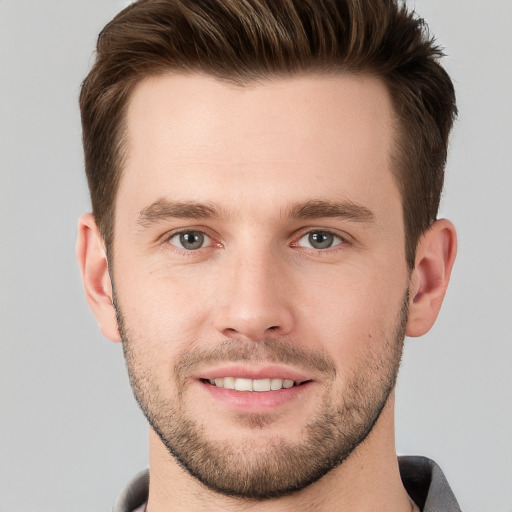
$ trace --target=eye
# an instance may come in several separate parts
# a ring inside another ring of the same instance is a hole
[[[200,231],[184,231],[175,234],[169,239],[169,243],[181,249],[190,250],[196,250],[202,248],[211,243],[211,239],[204,233]]]
[[[327,249],[339,245],[345,241],[342,238],[328,231],[316,230],[318,231],[311,231],[302,236],[297,243],[297,246],[310,248],[318,250]]]

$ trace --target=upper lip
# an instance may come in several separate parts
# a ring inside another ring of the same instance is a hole
[[[230,377],[250,379],[254,380],[263,379],[269,379],[276,378],[285,380],[287,379],[299,383],[312,380],[311,376],[309,376],[298,370],[279,365],[267,365],[258,367],[253,365],[250,366],[238,364],[230,364],[204,370],[197,373],[196,378],[208,380],[217,378]]]

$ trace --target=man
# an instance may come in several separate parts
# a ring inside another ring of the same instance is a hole
[[[133,391],[150,425],[150,470],[137,476],[118,499],[115,511],[246,510],[455,511],[460,509],[440,469],[430,460],[417,457],[397,459],[394,441],[394,390],[405,335],[420,336],[432,327],[441,306],[456,253],[456,233],[450,221],[437,219],[449,133],[456,110],[452,83],[437,61],[441,55],[417,18],[392,1],[139,0],[120,13],[99,35],[96,63],[83,84],[80,100],[86,165],[93,211],[80,219],[77,252],[87,298],[105,337],[122,343]]]

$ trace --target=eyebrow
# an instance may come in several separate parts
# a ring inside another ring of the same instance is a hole
[[[203,219],[216,217],[220,217],[220,212],[213,204],[207,203],[201,203],[190,201],[171,201],[161,198],[149,206],[144,208],[139,212],[138,223],[144,227],[148,227],[155,222],[169,218],[196,219]]]
[[[291,218],[305,220],[305,219],[328,218],[338,218],[355,222],[361,222],[370,223],[375,222],[375,215],[371,210],[364,206],[348,200],[337,202],[318,200],[309,200],[304,202],[294,204],[289,210],[288,216]]]
[[[286,216],[292,219],[303,220],[325,218],[337,218],[357,222],[371,223],[375,221],[375,214],[365,206],[346,200],[339,202],[335,202],[323,200],[310,200],[292,204],[286,211]],[[203,203],[191,201],[172,201],[162,198],[139,211],[138,224],[144,227],[148,227],[154,223],[169,218],[194,219],[202,219],[228,217],[213,203]]]

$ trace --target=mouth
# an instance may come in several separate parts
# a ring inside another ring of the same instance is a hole
[[[275,412],[282,407],[289,407],[299,399],[304,403],[305,398],[315,392],[318,384],[312,375],[304,373],[299,369],[283,365],[264,364],[264,365],[228,364],[214,368],[204,369],[194,376],[201,387],[217,405],[222,404],[227,410],[250,414]]]
[[[201,379],[201,381],[212,386],[219,388],[244,392],[255,392],[262,393],[281,390],[301,386],[312,381],[309,380],[297,381],[285,378],[272,378],[252,379],[228,376],[214,379]]]

